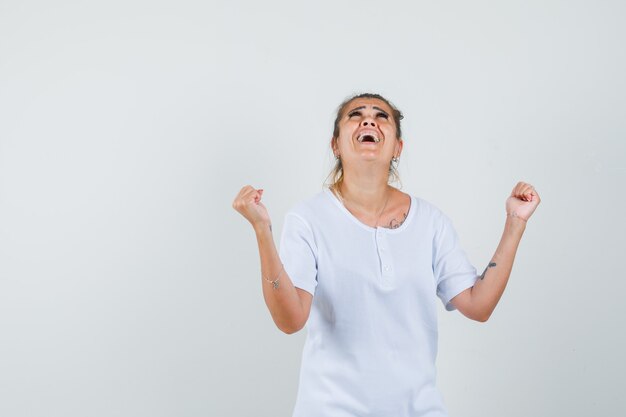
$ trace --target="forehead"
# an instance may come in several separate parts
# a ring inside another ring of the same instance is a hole
[[[374,98],[358,98],[351,101],[346,105],[344,109],[344,113],[353,109],[357,107],[365,106],[365,108],[370,109],[374,107],[377,107],[383,110],[389,114],[392,114],[392,108],[388,105],[382,100]]]

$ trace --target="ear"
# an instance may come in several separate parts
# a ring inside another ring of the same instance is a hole
[[[399,157],[402,151],[403,147],[403,140],[400,138],[397,139],[395,150],[394,153],[395,156]]]
[[[332,137],[330,141],[330,145],[334,155],[337,156],[338,149],[337,148],[337,142],[335,137]]]

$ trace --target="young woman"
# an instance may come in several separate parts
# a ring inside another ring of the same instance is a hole
[[[436,298],[440,299],[447,310],[457,309],[468,318],[483,322],[489,318],[504,291],[526,223],[541,200],[532,185],[519,181],[506,201],[506,220],[501,240],[486,270],[479,277],[460,246],[451,222],[441,211],[424,200],[405,193],[389,185],[403,148],[400,121],[403,115],[387,99],[375,94],[361,94],[345,101],[338,109],[331,146],[337,159],[330,187],[296,206],[286,215],[279,255],[273,242],[270,215],[261,201],[264,190],[245,185],[234,200],[233,207],[250,222],[256,233],[261,263],[264,299],[276,324],[284,333],[294,333],[307,324],[308,333],[304,349],[294,417],[347,416],[383,416],[388,417],[447,416],[446,410],[436,386],[437,321]]]

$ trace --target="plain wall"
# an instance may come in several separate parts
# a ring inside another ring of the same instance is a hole
[[[623,388],[626,308],[620,299],[624,292],[626,141],[626,7],[623,1],[393,1],[308,2],[124,1],[102,2],[0,1],[0,417],[53,416],[289,416],[295,400],[300,357],[306,330],[289,336],[276,329],[264,304],[256,242],[250,226],[230,205],[244,184],[263,188],[278,239],[286,210],[319,191],[332,164],[329,144],[335,107],[352,92],[373,91],[388,96],[404,113],[405,148],[400,163],[403,190],[432,202],[450,216],[472,261],[481,272],[496,248],[505,222],[504,202],[518,180],[532,183],[543,198],[522,239],[507,289],[489,322],[479,324],[440,306],[438,383],[452,417],[626,415]]]

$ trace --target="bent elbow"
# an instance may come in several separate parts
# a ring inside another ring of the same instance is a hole
[[[300,324],[301,323],[291,323],[287,324],[277,324],[277,327],[284,333],[289,335],[292,334],[296,333],[301,330],[304,326],[304,323]]]
[[[491,315],[491,313],[490,312],[487,312],[479,314],[478,315],[474,317],[474,320],[482,323],[487,322]]]
[[[283,326],[278,328],[284,333],[290,335],[298,332],[303,327],[295,326]]]

